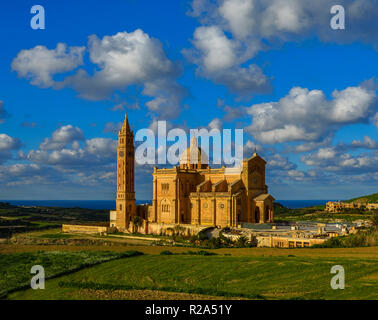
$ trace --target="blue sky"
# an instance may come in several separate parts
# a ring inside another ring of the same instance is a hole
[[[249,157],[255,148],[267,161],[267,181],[271,194],[277,199],[341,199],[377,192],[378,171],[377,132],[378,120],[376,90],[378,25],[377,2],[372,0],[337,1],[345,7],[346,30],[331,30],[329,22],[332,17],[328,10],[335,2],[330,0],[308,1],[253,0],[135,1],[39,1],[45,10],[46,30],[33,30],[30,26],[32,1],[19,1],[3,3],[0,15],[0,33],[3,45],[0,54],[0,199],[113,199],[115,194],[115,130],[127,112],[133,130],[153,127],[156,120],[167,120],[170,127],[244,128],[244,156]],[[152,166],[136,166],[136,199],[150,199],[152,195]]]

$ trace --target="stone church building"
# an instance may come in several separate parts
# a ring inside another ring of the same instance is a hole
[[[241,170],[228,170],[224,167],[218,168],[209,168],[207,156],[197,145],[197,140],[193,138],[188,149],[180,157],[180,164],[171,168],[159,169],[155,167],[153,171],[153,193],[152,206],[137,206],[135,202],[134,179],[134,151],[133,134],[126,116],[123,125],[119,132],[117,156],[117,189],[116,210],[111,212],[111,225],[121,230],[128,229],[132,217],[136,215],[142,216],[148,223],[201,225],[225,227],[237,227],[245,223],[260,223],[273,222],[273,203],[274,199],[268,192],[268,188],[265,183],[265,171],[266,161],[255,152],[250,158],[243,160]]]

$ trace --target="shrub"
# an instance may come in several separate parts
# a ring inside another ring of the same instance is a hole
[[[160,254],[161,255],[173,255],[173,253],[172,252],[168,250],[163,250],[165,251],[161,251]]]
[[[329,239],[321,244],[311,246],[315,248],[330,248],[351,247],[374,246],[378,244],[378,231],[377,227],[372,227],[364,231],[359,231],[358,233],[345,236],[334,237]]]
[[[236,242],[236,246],[240,247],[244,247],[248,246],[249,241],[248,241],[247,237],[242,235],[243,236],[239,236]]]
[[[202,231],[198,233],[198,240],[202,241],[207,240],[209,239],[207,235],[203,232]]]
[[[374,214],[371,218],[371,221],[374,227],[377,227],[378,225],[378,214]]]
[[[136,233],[140,227],[141,227],[143,223],[143,219],[139,216],[135,216],[132,218],[133,228],[133,233]]]
[[[215,253],[203,250],[196,251],[192,251],[190,250],[182,254],[189,255],[196,255],[209,256],[218,255]]]

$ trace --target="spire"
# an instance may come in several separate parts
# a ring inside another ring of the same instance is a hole
[[[258,155],[257,154],[257,149],[255,144],[254,152],[254,156]]]
[[[129,132],[130,130],[130,128],[129,123],[127,118],[127,114],[125,112],[125,117],[121,130],[123,132]]]
[[[194,135],[191,139],[190,143],[190,147],[197,147],[198,145],[197,139]]]

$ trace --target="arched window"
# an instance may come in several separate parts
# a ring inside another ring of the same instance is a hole
[[[167,213],[170,212],[170,204],[168,200],[167,199],[163,199],[161,202],[161,212]]]

